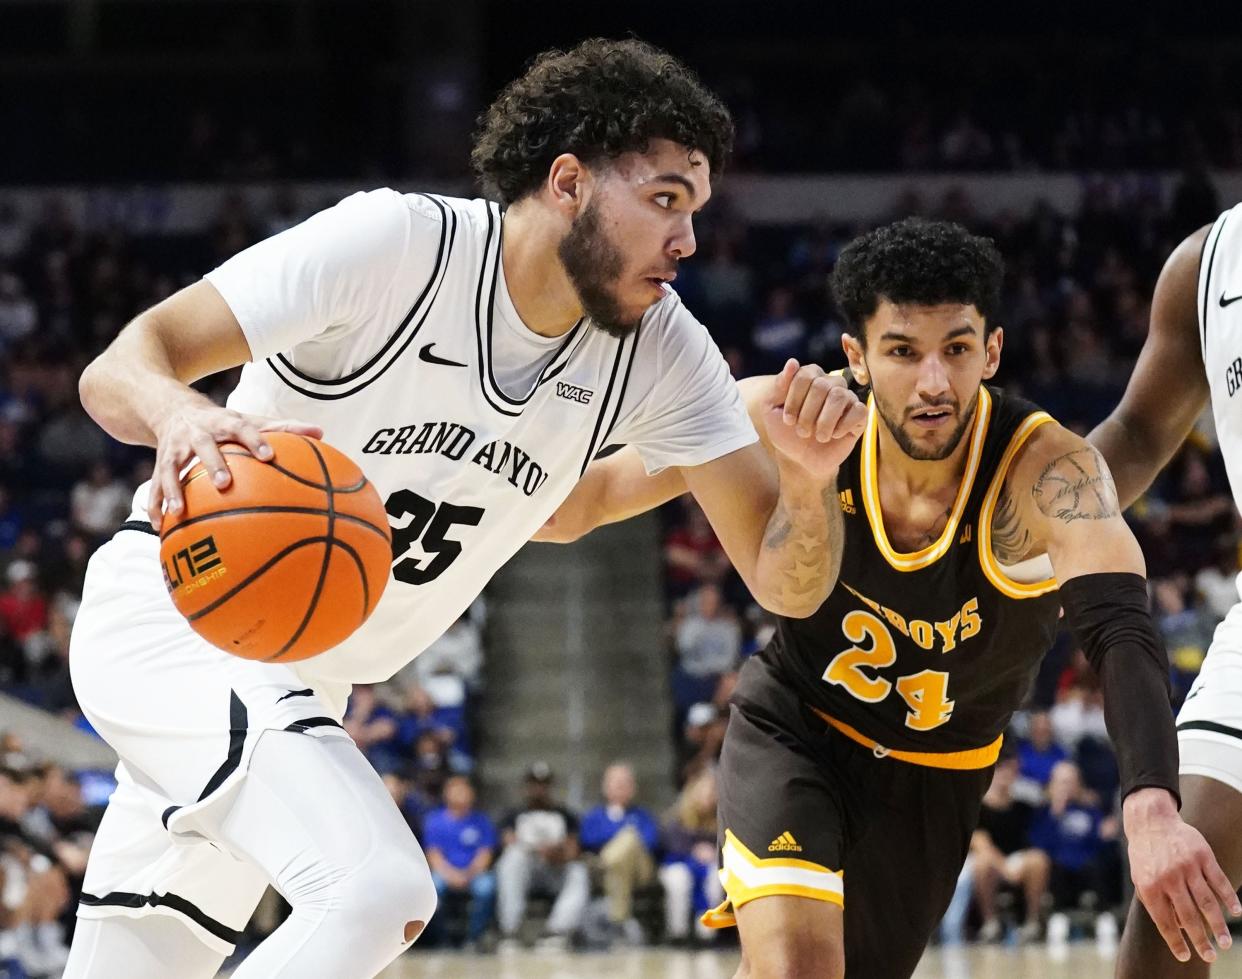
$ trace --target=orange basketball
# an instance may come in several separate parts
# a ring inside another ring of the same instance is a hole
[[[199,635],[221,649],[247,659],[281,662],[304,660],[339,644],[368,618],[387,584],[391,562],[391,538],[385,509],[377,493],[356,464],[334,447],[312,438],[281,432],[264,433],[275,454],[270,462],[259,461],[237,444],[221,446],[233,477],[229,487],[218,491],[202,463],[195,464],[182,478],[185,506],[178,515],[165,514],[161,534],[161,557],[166,585],[176,606]]]

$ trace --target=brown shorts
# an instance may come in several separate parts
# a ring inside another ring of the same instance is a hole
[[[991,768],[959,770],[928,767],[880,756],[845,736],[819,717],[773,674],[770,666],[757,657],[746,663],[731,712],[720,764],[719,817],[723,880],[728,901],[704,920],[719,927],[733,923],[731,910],[767,895],[795,895],[843,905],[847,975],[854,979],[901,979],[913,973],[929,937],[949,904],[977,822],[981,799],[991,780]]]

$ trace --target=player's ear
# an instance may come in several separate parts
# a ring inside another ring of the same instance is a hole
[[[589,172],[578,157],[571,153],[563,153],[554,159],[549,169],[546,187],[555,206],[566,213],[571,220],[585,204],[585,193],[590,177]]]
[[[841,338],[842,348],[848,360],[850,370],[853,377],[859,384],[865,386],[869,384],[869,376],[864,355],[864,350],[860,340],[849,334],[843,333]]]
[[[996,373],[999,367],[1001,351],[1003,344],[1003,328],[997,327],[987,334],[985,342],[985,365],[983,373],[983,380],[991,379]]]

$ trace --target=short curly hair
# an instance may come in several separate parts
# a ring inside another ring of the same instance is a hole
[[[720,175],[732,146],[734,129],[730,114],[721,101],[704,87],[693,72],[669,54],[639,40],[595,39],[585,41],[568,51],[550,50],[537,56],[526,72],[505,88],[480,118],[471,160],[485,193],[509,205],[535,191],[545,180],[552,161],[561,153],[573,153],[589,163],[614,158],[631,151],[645,152],[651,140],[662,137],[705,154],[713,177]]]
[[[951,222],[909,218],[873,230],[855,239],[841,253],[831,278],[832,292],[851,332],[865,345],[865,322],[875,313],[882,299],[897,304],[935,305],[945,303],[973,304],[983,316],[987,333],[996,327],[1004,272],[1003,260],[992,239],[971,234],[962,226]]]

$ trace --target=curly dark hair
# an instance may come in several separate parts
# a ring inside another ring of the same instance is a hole
[[[719,176],[732,146],[734,130],[731,116],[723,103],[703,86],[694,73],[669,54],[639,40],[595,39],[586,40],[567,52],[551,50],[538,55],[525,73],[505,88],[480,118],[471,160],[487,194],[509,205],[539,188],[553,160],[562,153],[573,153],[589,163],[614,158],[629,151],[645,152],[651,139],[664,138],[706,154],[712,176]]]
[[[832,275],[832,292],[851,332],[865,345],[865,321],[875,313],[881,301],[927,305],[946,303],[974,304],[984,319],[986,332],[996,328],[1004,270],[1002,257],[991,238],[975,236],[956,223],[909,218],[878,228],[857,238],[842,251]]]

